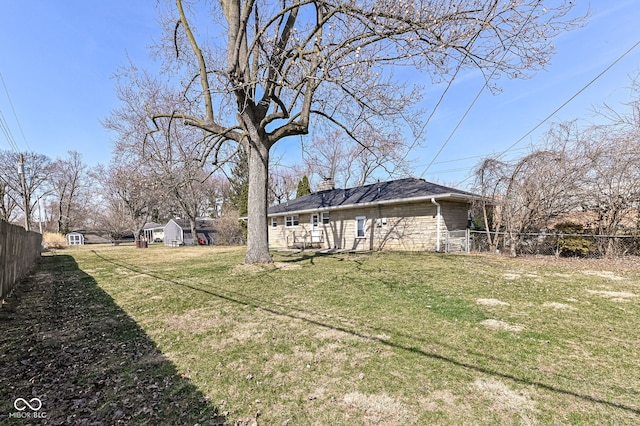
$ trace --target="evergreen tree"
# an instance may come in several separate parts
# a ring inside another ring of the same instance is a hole
[[[307,176],[305,175],[299,182],[297,187],[296,198],[297,198],[310,194],[311,192],[309,181]]]
[[[249,175],[248,158],[245,150],[240,145],[237,153],[235,156],[235,164],[231,171],[231,175],[229,178],[230,185],[228,197],[231,205],[236,209],[239,217],[248,217],[248,205]],[[240,223],[244,241],[247,241],[247,221],[243,219]]]
[[[231,177],[229,177],[230,189],[229,199],[231,204],[237,211],[240,217],[246,217],[248,213],[248,178],[249,174],[247,156],[245,150],[240,146],[234,160],[235,164],[231,171]]]

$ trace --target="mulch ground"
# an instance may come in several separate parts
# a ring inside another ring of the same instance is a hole
[[[136,323],[97,286],[93,278],[81,271],[69,255],[43,256],[33,274],[19,284],[0,311],[0,424],[102,425],[123,424],[147,424],[224,425],[228,422],[189,380],[178,373],[172,363],[156,349],[153,342]]]

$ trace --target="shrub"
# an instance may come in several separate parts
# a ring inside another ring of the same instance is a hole
[[[231,214],[227,214],[216,219],[215,224],[215,229],[216,233],[214,239],[214,244],[219,245],[239,245],[244,244],[245,239],[242,237],[247,226],[243,227],[237,215]]]
[[[578,234],[583,232],[583,226],[578,223],[570,221],[558,223],[553,227],[556,231],[567,234]]]
[[[585,257],[589,255],[594,252],[594,249],[591,241],[586,238],[577,236],[570,236],[568,237],[561,237],[558,242],[559,242],[560,255],[567,257]]]
[[[64,235],[60,233],[45,232],[43,235],[43,244],[44,248],[49,249],[62,249],[67,247],[66,239]]]

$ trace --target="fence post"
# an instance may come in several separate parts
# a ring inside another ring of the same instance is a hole
[[[466,238],[465,245],[465,251],[467,254],[470,253],[470,229],[468,228],[466,228],[465,233],[465,240]]]

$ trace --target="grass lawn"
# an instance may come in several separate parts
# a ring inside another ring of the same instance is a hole
[[[422,253],[274,253],[275,267],[243,266],[243,248],[192,247],[170,248],[155,246],[143,250],[130,247],[88,246],[61,251],[50,257],[72,258],[90,283],[105,292],[169,360],[177,375],[192,385],[229,424],[257,418],[258,424],[274,425],[441,424],[634,424],[640,423],[640,266],[629,260],[622,262],[540,259],[513,259],[489,256],[452,256]],[[118,396],[106,393],[117,406]],[[142,350],[137,357],[150,356]]]

